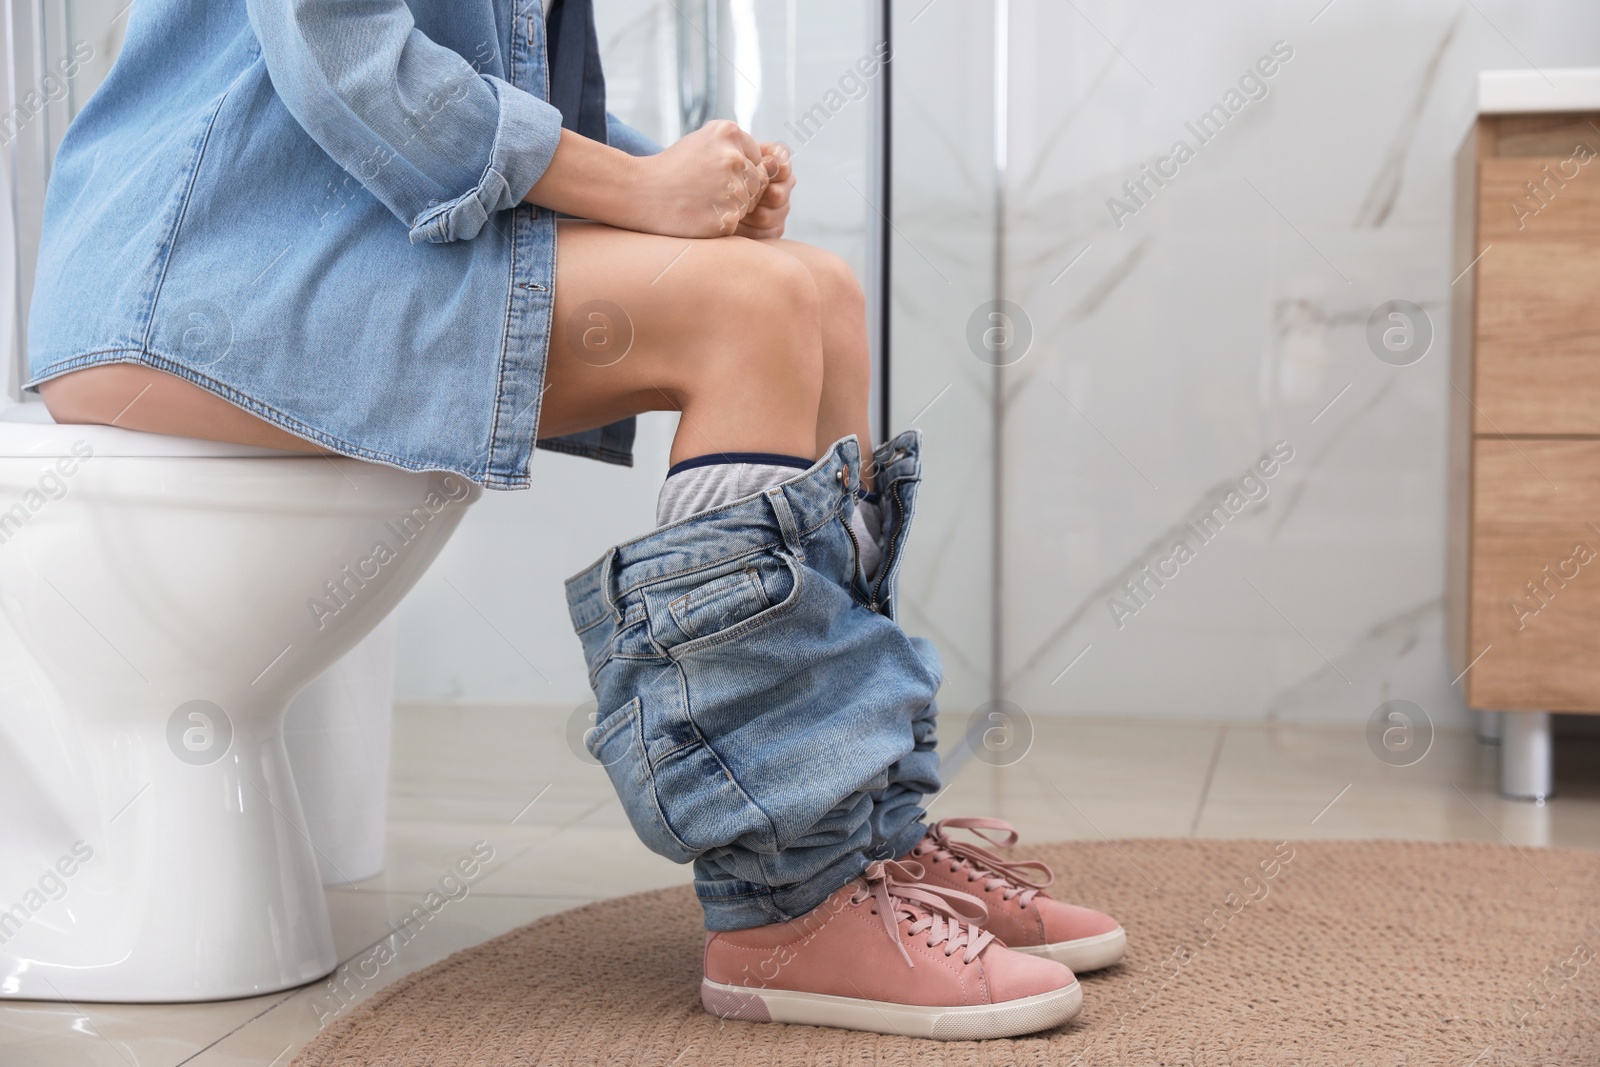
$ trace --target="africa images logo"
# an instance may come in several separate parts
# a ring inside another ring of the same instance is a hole
[[[1134,177],[1124,181],[1121,188],[1124,198],[1109,197],[1106,204],[1112,220],[1120,231],[1125,225],[1127,219],[1137,214],[1207,146],[1220,135],[1231,121],[1251,104],[1265,99],[1270,93],[1269,82],[1294,56],[1294,48],[1280,39],[1237,79],[1237,87],[1229,87],[1221,99],[1183,126],[1190,138],[1175,139],[1168,153],[1149,163],[1141,165]]]
[[[366,556],[342,568],[338,576],[324,583],[325,600],[313,595],[307,598],[307,607],[317,630],[321,630],[360,595],[369,582],[377,578],[384,567],[399,559],[408,545],[415,541],[431,521],[451,505],[469,499],[470,485],[454,475],[446,475],[441,482],[443,492],[430,490],[419,505],[403,516],[385,523],[384,530],[394,542],[384,538],[377,539]]]

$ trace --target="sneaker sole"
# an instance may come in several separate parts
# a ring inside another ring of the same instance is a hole
[[[1053,1028],[1074,1019],[1082,1009],[1082,990],[1078,982],[1051,992],[995,1004],[951,1007],[910,1005],[813,993],[725,985],[702,979],[702,1003],[707,1013],[723,1018],[757,1022],[777,1022],[834,1027],[896,1035],[947,1040],[979,1040],[1019,1036]]]
[[[1035,946],[1006,946],[1013,951],[1046,958],[1064,964],[1077,975],[1101,969],[1120,962],[1124,957],[1126,949],[1126,933],[1120,926],[1115,930],[1103,934],[1071,941]]]

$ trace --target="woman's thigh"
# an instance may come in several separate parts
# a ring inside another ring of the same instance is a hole
[[[676,393],[671,362],[659,358],[666,341],[687,329],[704,303],[688,280],[704,273],[688,254],[691,242],[578,223],[562,223],[551,352],[552,372],[546,382],[559,378],[562,388],[553,401],[547,396],[541,433],[551,436],[604,424],[628,414],[668,406],[660,387]],[[129,429],[314,452],[318,448],[175,374],[132,364],[108,364],[78,370],[42,384],[39,391],[53,418],[62,423],[114,424]],[[627,357],[611,365],[613,350],[626,351]]]
[[[322,451],[317,445],[281,429],[176,375],[140,365],[116,363],[84,368],[40,384],[39,393],[56,422],[113,425],[134,430],[308,452]]]
[[[795,258],[757,242],[737,237],[703,240],[669,238],[576,221],[559,223],[557,278],[540,434],[557,436],[599,426],[642,411],[684,408],[689,393],[703,381],[719,346],[760,346],[795,313],[795,294],[806,289],[815,300],[814,288]],[[58,422],[113,424],[130,429],[314,452],[319,448],[173,374],[131,364],[109,364],[76,371],[42,384],[39,392]]]
[[[768,371],[781,374],[787,346],[805,347],[784,335],[785,328],[815,308],[815,286],[795,257],[746,238],[682,239],[639,233],[578,220],[559,223],[556,279],[546,392],[540,418],[540,436],[557,436],[599,426],[646,410],[684,410],[709,383],[720,389],[737,383],[728,380],[749,377],[753,390]],[[732,369],[727,357],[748,356]]]

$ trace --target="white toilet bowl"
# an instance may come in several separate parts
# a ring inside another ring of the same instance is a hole
[[[342,886],[381,874],[384,864],[396,655],[396,623],[392,614],[333,665],[304,687],[288,706],[284,733],[294,780],[324,886]]]
[[[367,463],[143,434],[106,427],[52,425],[39,404],[0,411],[0,813],[0,996],[71,1001],[184,1001],[255,995],[298,985],[327,974],[336,964],[315,849],[308,833],[284,745],[285,710],[294,694],[367,636],[426,570],[480,490],[457,475],[407,472]]]

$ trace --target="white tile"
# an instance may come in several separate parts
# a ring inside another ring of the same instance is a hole
[[[1035,712],[1363,722],[1384,699],[1417,701],[1441,726],[1466,725],[1442,637],[1449,265],[1451,159],[1466,130],[1479,69],[1600,65],[1600,11],[1573,4],[1531,6],[1496,0],[1472,8],[1344,0],[1318,15],[1258,0],[1207,8],[1165,0],[1135,9],[1103,0],[1075,6],[1022,0],[1011,11],[1006,250],[1006,293],[1030,315],[1042,343],[1004,377],[1002,654],[1005,695]],[[1106,603],[1129,570],[1167,548],[1172,533],[1275,440],[1296,449],[1267,498],[1233,522],[1121,629]],[[1119,229],[1106,206],[1141,164],[1165,154],[1189,121],[1236,84],[1242,70],[1281,39],[1295,52],[1253,101]],[[1397,298],[1418,302],[1433,320],[1433,347],[1415,366],[1391,368],[1368,351],[1364,323],[1378,303]],[[1050,681],[1087,644],[1094,651],[1059,685]],[[1085,245],[1093,248],[1063,277],[1058,272]]]
[[[96,1067],[134,1064],[138,1067],[170,1067],[187,1059],[292,995],[282,993],[261,997],[204,1004],[174,1005],[56,1004],[40,1002],[7,1002],[0,1005],[0,1062],[35,1067]]]
[[[431,964],[460,949],[477,944],[549,914],[585,903],[585,898],[538,899],[473,894],[446,905],[424,923],[409,925],[381,946],[375,945],[345,964],[328,979],[300,989],[214,1043],[189,1062],[197,1067],[260,1067],[264,1064],[285,1063],[326,1024],[342,1017],[390,982]],[[388,900],[363,901],[359,904],[395,922],[412,907],[410,898],[388,894],[351,894]]]

